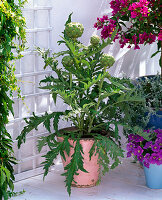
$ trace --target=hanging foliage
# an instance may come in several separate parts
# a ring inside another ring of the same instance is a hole
[[[25,19],[23,18],[21,9],[26,1],[20,0],[16,4],[14,0],[0,0],[0,200],[3,198],[6,200],[9,198],[8,192],[9,188],[13,191],[14,187],[13,183],[14,179],[13,168],[13,164],[16,164],[16,160],[13,155],[13,151],[12,146],[13,142],[10,134],[6,129],[6,125],[8,122],[9,111],[14,115],[12,106],[13,104],[12,98],[13,94],[13,91],[17,91],[20,98],[20,90],[17,85],[17,80],[14,74],[15,70],[14,61],[22,57],[20,53],[25,47],[26,38],[25,37]],[[13,41],[18,41],[18,45],[16,42]]]

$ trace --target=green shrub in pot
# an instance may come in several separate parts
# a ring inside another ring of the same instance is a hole
[[[143,96],[146,100],[145,102],[141,102],[140,104],[136,105],[133,103],[129,102],[128,105],[129,106],[128,115],[127,119],[125,119],[130,126],[131,127],[138,126],[142,128],[142,129],[151,128],[155,129],[162,128],[162,122],[161,124],[162,116],[161,112],[162,104],[162,92],[161,94],[162,86],[162,82],[161,78],[159,74],[155,75],[140,77],[132,82],[135,86],[135,92],[139,95]],[[132,132],[132,131],[133,130],[129,131]]]
[[[75,149],[70,162],[65,168],[66,170],[64,174],[65,178],[65,181],[68,193],[71,194],[71,186],[74,180],[74,176],[78,174],[78,170],[89,173],[84,169],[83,148],[79,141],[85,138],[92,138],[94,141],[92,147],[88,153],[90,158],[95,154],[98,154],[98,162],[102,167],[103,174],[109,171],[110,158],[114,161],[110,167],[112,169],[116,167],[120,162],[119,158],[123,156],[123,151],[119,144],[118,126],[120,119],[114,117],[122,104],[126,106],[129,101],[134,102],[140,102],[144,100],[133,93],[132,88],[128,86],[131,84],[128,80],[116,78],[112,77],[107,70],[113,65],[115,61],[113,57],[102,52],[103,49],[112,42],[117,30],[112,34],[112,38],[105,41],[99,41],[98,36],[92,36],[90,45],[86,46],[81,43],[78,38],[83,34],[83,27],[81,24],[71,22],[71,15],[70,15],[65,25],[62,40],[58,41],[59,46],[63,44],[67,47],[67,50],[56,53],[53,53],[51,57],[49,55],[49,50],[45,51],[37,48],[45,63],[45,68],[49,65],[55,74],[48,76],[40,82],[40,88],[43,89],[49,90],[55,103],[61,98],[68,108],[64,111],[48,113],[47,112],[41,116],[36,116],[33,112],[33,116],[28,119],[25,119],[26,125],[21,134],[17,137],[19,147],[26,139],[26,135],[32,130],[38,128],[39,124],[43,123],[43,124],[50,134],[47,136],[41,137],[38,142],[38,148],[41,152],[42,147],[47,145],[50,149],[46,155],[44,156],[46,160],[43,163],[45,172],[43,176],[46,176],[53,162],[59,154],[66,160],[65,154],[69,154],[71,148]],[[58,127],[60,119],[71,122],[73,130],[58,130]],[[110,117],[106,119],[109,109],[113,112]],[[62,142],[58,141],[55,136],[64,138]],[[70,139],[73,139],[75,146],[70,145]],[[115,130],[111,128],[110,124],[115,125]],[[58,58],[62,59],[60,64],[57,59]],[[73,29],[73,33],[70,32],[69,29]],[[61,63],[63,67],[58,67]],[[51,121],[53,125],[51,126]]]

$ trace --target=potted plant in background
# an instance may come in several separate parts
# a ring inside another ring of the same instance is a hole
[[[157,51],[150,57],[152,57],[159,53],[162,55],[162,20],[161,15],[160,0],[151,0],[145,1],[141,0],[137,1],[136,0],[130,1],[123,1],[121,0],[117,1],[113,0],[110,2],[110,6],[112,9],[112,13],[111,17],[106,16],[106,15],[100,18],[97,18],[97,22],[95,23],[94,27],[101,30],[101,37],[104,39],[111,37],[113,30],[118,26],[119,28],[114,40],[119,39],[120,46],[122,49],[125,45],[129,48],[134,47],[134,49],[140,49],[140,45],[153,44],[151,43],[157,42]],[[140,83],[138,85],[142,84],[143,91],[146,96],[147,100],[151,97],[152,101],[157,95],[159,99],[160,93],[159,95],[160,89],[156,94],[152,94],[152,88],[156,86],[157,88],[161,88],[161,83],[162,79],[161,77],[161,81],[157,76],[153,78],[152,76],[147,76],[140,79]],[[149,122],[148,126],[152,126],[157,127],[156,119],[161,122],[162,112],[160,106],[158,111],[157,109],[157,115],[153,114]],[[159,65],[162,67],[162,60],[160,55]],[[146,116],[141,112],[142,117]],[[149,106],[154,106],[152,102]],[[152,111],[155,111],[155,107],[153,107]],[[154,124],[151,123],[154,121]],[[160,98],[162,99],[162,95]],[[161,75],[162,76],[162,72]]]
[[[128,102],[128,108],[129,106],[128,112],[126,117],[125,115],[125,120],[130,127],[134,127],[137,126],[141,128],[142,129],[158,129],[158,128],[162,129],[162,119],[160,114],[160,110],[162,106],[162,95],[160,91],[162,90],[162,82],[160,79],[160,75],[156,75],[148,78],[146,77],[141,77],[137,79],[139,80],[134,80],[133,83],[135,88],[135,92],[139,95],[143,96],[146,100],[145,102],[141,102],[140,104],[136,105],[132,102]],[[128,129],[124,129],[124,134],[127,135],[133,131],[128,127]]]
[[[16,164],[16,160],[14,157],[14,153],[12,147],[13,142],[12,138],[10,134],[6,128],[6,124],[8,123],[9,111],[14,115],[13,109],[12,107],[13,103],[12,99],[13,95],[13,91],[18,91],[18,95],[20,98],[20,91],[17,85],[17,80],[14,74],[15,68],[14,64],[10,64],[15,60],[20,58],[21,56],[20,52],[24,49],[25,39],[25,19],[23,18],[21,9],[26,1],[18,1],[18,3],[14,3],[14,1],[3,0],[5,1],[0,1],[0,200],[7,200],[12,194],[13,189],[14,191],[14,186],[13,182],[15,178],[14,177],[14,172],[13,165]],[[18,38],[21,43],[17,45],[13,41]],[[16,49],[15,53],[12,52]]]
[[[134,134],[130,134],[128,137],[127,152],[128,150],[127,156],[129,157],[133,155],[137,158],[137,160],[143,163],[144,169],[145,174],[146,184],[149,188],[156,189],[162,189],[162,129],[151,130],[147,129],[149,130],[144,130],[144,132],[148,138],[148,140],[146,140],[142,137]]]
[[[146,104],[142,107],[144,107],[143,110],[145,110],[144,116],[146,117],[142,118],[146,121],[146,123],[143,127],[147,128],[146,129],[150,128],[149,129],[153,128],[154,129],[158,129],[158,128],[162,129],[162,114],[161,116],[162,108],[162,92],[161,94],[162,88],[162,83],[160,75],[153,75],[155,76],[144,77],[140,77],[136,82],[136,89],[138,93],[140,92],[146,99]],[[137,113],[140,118],[141,113],[140,111]],[[148,120],[145,119],[149,118],[148,119]],[[132,108],[134,111],[133,107]],[[150,119],[149,117],[150,114]]]
[[[111,156],[113,162],[110,168],[112,169],[120,163],[119,157],[123,157],[123,151],[120,147],[119,141],[118,128],[119,119],[115,117],[120,105],[126,105],[128,101],[138,102],[144,100],[133,93],[131,87],[129,87],[130,82],[128,80],[111,77],[107,69],[112,66],[115,61],[113,57],[102,52],[105,47],[112,42],[117,31],[117,28],[112,35],[112,38],[102,42],[98,36],[92,36],[90,40],[90,45],[86,46],[81,43],[78,38],[82,35],[84,30],[83,25],[79,23],[71,22],[71,14],[65,25],[62,40],[57,42],[59,45],[64,44],[68,49],[54,54],[50,58],[49,51],[45,51],[38,48],[38,50],[45,62],[45,69],[48,65],[56,74],[49,76],[39,83],[46,85],[39,88],[50,90],[54,102],[58,101],[59,96],[69,108],[63,112],[58,112],[46,113],[41,116],[34,115],[28,119],[25,120],[27,124],[21,133],[18,137],[18,147],[25,141],[26,136],[32,129],[37,129],[38,125],[42,123],[49,132],[49,136],[41,137],[38,142],[38,148],[40,152],[43,146],[48,145],[49,149],[48,153],[44,156],[46,160],[43,163],[45,172],[44,177],[46,176],[53,162],[60,153],[64,164],[65,173],[62,174],[66,177],[65,181],[68,193],[71,194],[71,184],[80,187],[84,187],[93,186],[97,183],[101,166],[103,174],[108,173]],[[72,126],[61,130],[57,130],[60,119],[71,122]],[[107,114],[110,109],[112,117],[107,120],[103,117]],[[63,67],[59,67],[57,57],[61,57]],[[110,124],[114,124],[115,130],[111,128]],[[52,122],[54,130],[50,127]]]

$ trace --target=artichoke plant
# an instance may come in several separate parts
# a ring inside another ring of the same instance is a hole
[[[141,101],[141,98],[132,95],[132,91],[128,82],[123,79],[115,78],[110,75],[107,67],[110,67],[114,64],[115,60],[111,55],[103,54],[103,49],[112,42],[117,31],[115,30],[110,41],[110,39],[100,42],[97,36],[91,38],[91,44],[87,47],[80,42],[77,38],[81,36],[84,29],[82,25],[78,23],[71,22],[71,14],[65,25],[65,30],[61,41],[58,42],[59,45],[63,44],[67,46],[67,50],[52,54],[52,57],[49,56],[49,50],[45,51],[37,48],[45,63],[45,67],[50,66],[55,73],[55,76],[49,76],[40,82],[40,86],[43,83],[42,89],[49,90],[55,103],[61,98],[67,106],[66,111],[54,111],[51,113],[46,113],[41,116],[34,115],[28,119],[25,119],[26,125],[18,137],[18,143],[19,147],[25,140],[27,134],[32,130],[37,128],[42,122],[50,134],[47,136],[41,137],[38,142],[38,148],[41,152],[42,147],[47,145],[50,149],[48,153],[44,156],[46,160],[43,164],[45,172],[44,177],[48,174],[50,167],[59,154],[65,159],[65,152],[69,155],[70,148],[74,148],[69,144],[69,139],[73,139],[76,144],[70,163],[66,167],[66,171],[63,175],[67,178],[65,181],[68,193],[71,194],[71,186],[74,179],[74,175],[78,175],[78,169],[84,172],[86,171],[83,166],[83,149],[79,142],[83,138],[94,138],[94,144],[89,153],[90,159],[96,152],[98,155],[98,163],[103,166],[103,174],[109,171],[109,167],[110,159],[114,160],[112,161],[111,169],[115,168],[120,162],[119,158],[123,156],[123,151],[120,146],[118,131],[118,125],[120,124],[119,109],[121,105],[127,110],[127,102],[130,101],[136,102]],[[68,131],[63,135],[58,129],[59,122],[61,119],[66,120],[70,120],[71,124],[75,127],[75,131]],[[56,140],[55,136],[64,137],[62,144]],[[59,65],[58,57],[62,58],[62,64],[65,68],[60,68]],[[53,121],[53,127],[51,127],[51,121]],[[113,130],[111,125],[116,126]]]

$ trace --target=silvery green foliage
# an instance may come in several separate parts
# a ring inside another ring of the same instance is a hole
[[[120,146],[118,132],[118,125],[120,124],[121,114],[118,114],[120,110],[120,106],[127,107],[128,102],[140,102],[144,99],[133,94],[132,87],[129,81],[124,79],[115,78],[110,75],[107,69],[114,63],[114,58],[112,64],[101,65],[100,59],[103,55],[102,50],[113,41],[115,35],[117,30],[113,33],[112,38],[97,44],[96,46],[91,45],[86,48],[79,40],[71,38],[67,32],[67,26],[69,30],[69,22],[71,25],[71,14],[65,25],[65,29],[62,40],[58,41],[59,45],[65,45],[67,50],[56,53],[55,51],[50,58],[49,53],[50,52],[36,48],[44,60],[45,65],[44,68],[48,66],[55,72],[54,76],[48,76],[40,82],[40,88],[42,89],[49,90],[53,98],[54,103],[58,102],[58,96],[68,105],[68,109],[62,112],[58,112],[46,113],[41,116],[36,116],[33,112],[33,116],[26,120],[26,125],[18,138],[18,142],[19,148],[23,141],[25,143],[26,136],[30,131],[37,128],[41,122],[49,132],[49,136],[41,137],[38,142],[38,148],[41,152],[42,147],[47,145],[50,150],[45,156],[45,162],[43,162],[45,172],[43,176],[46,176],[50,167],[59,154],[65,159],[64,151],[69,155],[70,148],[71,147],[68,140],[70,138],[77,142],[75,146],[71,161],[66,167],[66,171],[63,175],[67,178],[65,180],[68,193],[71,194],[71,185],[78,170],[86,172],[83,166],[83,151],[79,139],[89,137],[94,138],[95,142],[89,153],[91,158],[95,151],[95,146],[97,152],[100,155],[99,162],[103,167],[103,175],[109,170],[110,157],[113,160],[112,169],[120,163],[119,157],[123,157],[123,151]],[[65,131],[64,134],[59,132],[58,127],[60,119],[71,121],[72,125],[76,127],[76,131]],[[64,141],[60,143],[55,138],[55,136],[64,136]],[[58,57],[62,57],[62,63],[58,62]],[[111,129],[111,125],[115,125],[115,130]],[[59,65],[63,63],[63,67]]]
[[[147,76],[139,78],[138,77],[137,86],[137,90],[141,92],[146,98],[147,99],[146,104],[148,106],[150,106],[156,110],[160,110],[158,109],[162,108],[162,81],[160,75],[154,75],[150,76]]]
[[[130,102],[128,104],[129,109],[128,110],[128,114],[125,119],[127,119],[126,120],[130,126],[127,130],[126,133],[127,131],[126,135],[129,132],[133,133],[132,132],[133,127],[137,126],[143,129],[146,127],[152,114],[156,114],[156,111],[159,111],[162,107],[162,81],[160,75],[152,75],[150,76],[140,77],[137,79],[133,81],[133,83],[135,86],[135,94],[143,96],[146,100],[147,101],[139,103],[138,105]],[[131,126],[132,128],[132,129],[130,128]]]

